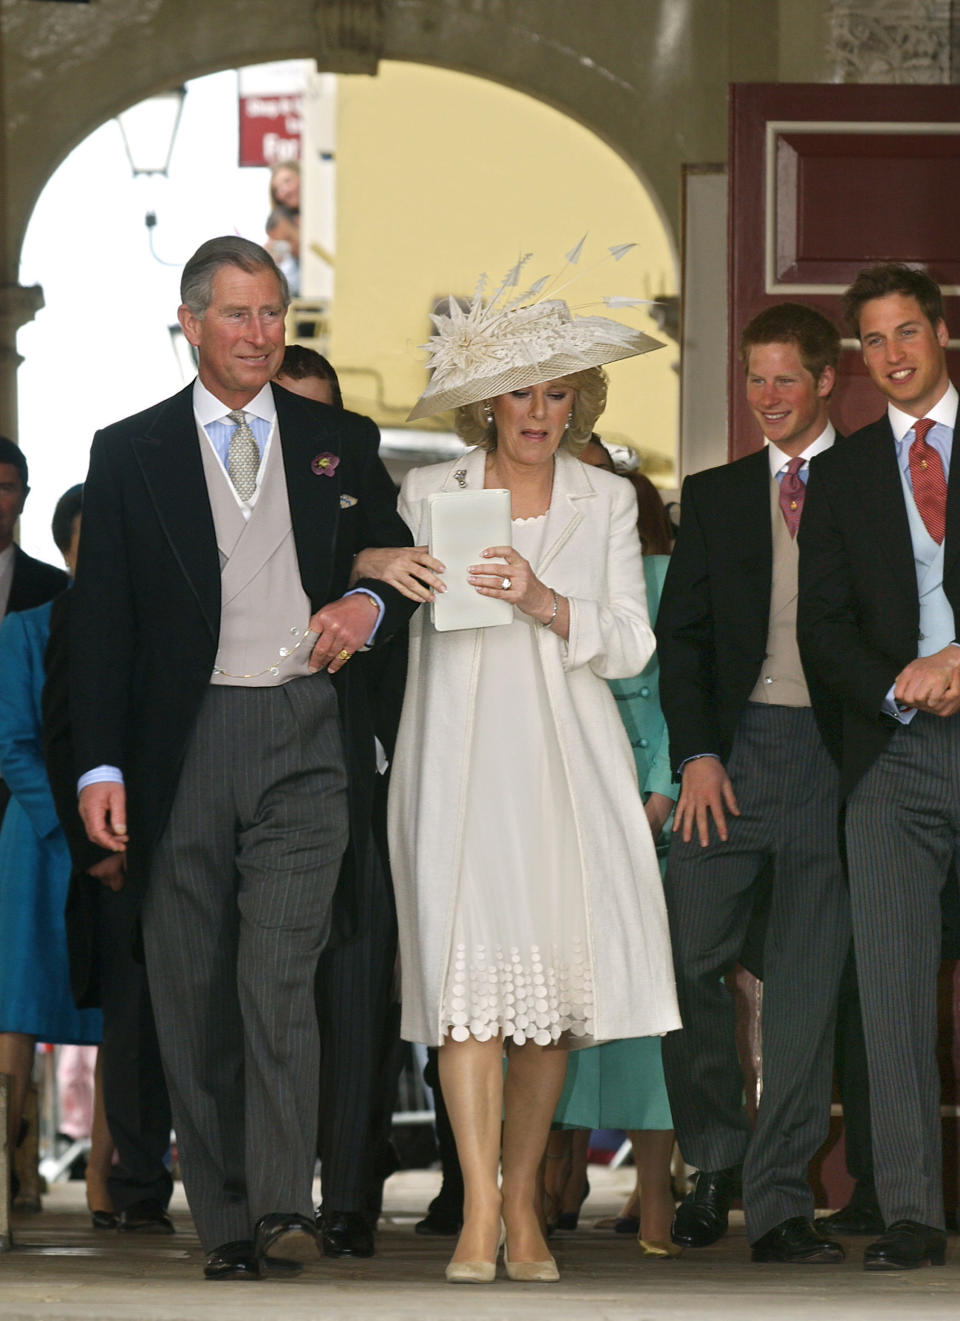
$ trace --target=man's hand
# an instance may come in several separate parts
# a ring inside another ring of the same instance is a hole
[[[703,756],[687,762],[682,771],[681,790],[677,805],[673,828],[674,833],[681,831],[684,842],[690,842],[695,825],[701,846],[706,847],[709,842],[709,817],[713,818],[719,838],[725,842],[729,836],[724,807],[735,817],[740,813],[731,782],[721,761],[715,756]]]
[[[309,628],[319,635],[312,652],[307,668],[313,673],[327,666],[328,673],[335,673],[358,649],[366,644],[376,622],[378,612],[373,600],[362,592],[335,600],[320,609],[310,620]]]
[[[98,879],[113,892],[119,892],[125,884],[125,859],[124,855],[117,853],[94,864],[87,869],[88,874]]]
[[[81,791],[78,802],[78,810],[90,841],[112,852],[124,853],[128,841],[126,814],[125,788],[123,784],[106,781],[88,785]]]
[[[673,799],[657,792],[652,792],[644,805],[644,810],[654,841],[657,841],[674,806]]]
[[[897,677],[894,688],[894,697],[905,706],[943,717],[948,717],[960,711],[960,647],[951,644],[931,656],[916,659],[906,666]]]

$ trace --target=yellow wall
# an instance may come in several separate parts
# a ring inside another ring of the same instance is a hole
[[[572,306],[593,303],[607,293],[645,297],[677,291],[675,261],[666,232],[640,180],[607,145],[578,123],[528,96],[483,79],[419,65],[382,62],[377,77],[340,76],[338,89],[336,265],[331,359],[342,372],[347,404],[393,426],[407,412],[425,383],[424,354],[417,348],[429,334],[428,309],[437,295],[471,295],[480,271],[488,273],[493,287],[524,251],[535,253],[523,274],[530,281],[561,266],[564,253],[588,230],[580,271],[597,262],[610,244],[636,240],[638,247],[618,264],[608,259],[566,292]],[[610,402],[598,428],[612,443],[632,443],[651,456],[646,470],[662,484],[671,484],[677,432],[677,346],[671,340],[663,350],[610,366]],[[372,380],[348,369],[370,368],[380,375],[387,408],[378,408]],[[644,308],[620,314],[646,333],[658,333]],[[603,315],[601,305],[582,310]]]

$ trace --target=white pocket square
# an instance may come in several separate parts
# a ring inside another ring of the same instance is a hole
[[[357,497],[347,494],[340,494],[340,509],[346,509],[355,506],[358,502]]]

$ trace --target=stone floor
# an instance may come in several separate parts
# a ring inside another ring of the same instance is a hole
[[[172,1209],[178,1232],[174,1238],[127,1238],[92,1231],[85,1211],[82,1184],[58,1184],[46,1195],[42,1213],[15,1219],[15,1250],[0,1256],[0,1321],[255,1321],[275,1317],[287,1321],[404,1321],[456,1317],[457,1321],[508,1318],[512,1321],[701,1321],[732,1316],[757,1321],[909,1320],[957,1316],[960,1311],[960,1244],[952,1240],[946,1268],[882,1275],[864,1275],[860,1260],[862,1241],[848,1241],[849,1259],[838,1267],[751,1266],[741,1219],[737,1216],[725,1241],[669,1262],[640,1258],[634,1241],[590,1230],[592,1219],[617,1210],[631,1181],[630,1172],[593,1169],[584,1228],[552,1241],[562,1276],[558,1285],[518,1285],[501,1278],[492,1286],[451,1288],[441,1277],[451,1242],[418,1238],[411,1230],[436,1188],[437,1176],[429,1172],[405,1172],[388,1181],[377,1257],[365,1262],[319,1260],[316,1269],[293,1281],[213,1284],[201,1279],[202,1257],[179,1186]]]

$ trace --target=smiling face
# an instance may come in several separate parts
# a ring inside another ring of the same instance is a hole
[[[949,384],[945,350],[948,340],[947,327],[941,318],[932,326],[914,297],[898,293],[867,301],[859,311],[859,328],[864,362],[874,383],[891,403],[913,417],[921,418],[939,401]]]
[[[765,436],[787,455],[797,457],[825,430],[828,418],[829,396],[836,380],[833,367],[826,366],[818,382],[803,365],[797,346],[789,341],[755,345],[750,351],[746,379],[747,401]]]
[[[562,439],[575,399],[575,390],[560,379],[520,389],[495,397],[491,402],[497,437],[496,441],[497,451],[509,461],[521,464],[542,463],[552,459]]]
[[[230,264],[219,267],[213,278],[210,305],[201,317],[182,304],[177,314],[186,338],[199,352],[198,373],[201,381],[212,394],[231,409],[243,408],[276,373],[283,359],[284,345],[284,308],[279,282],[269,267],[257,268],[252,274]]]

